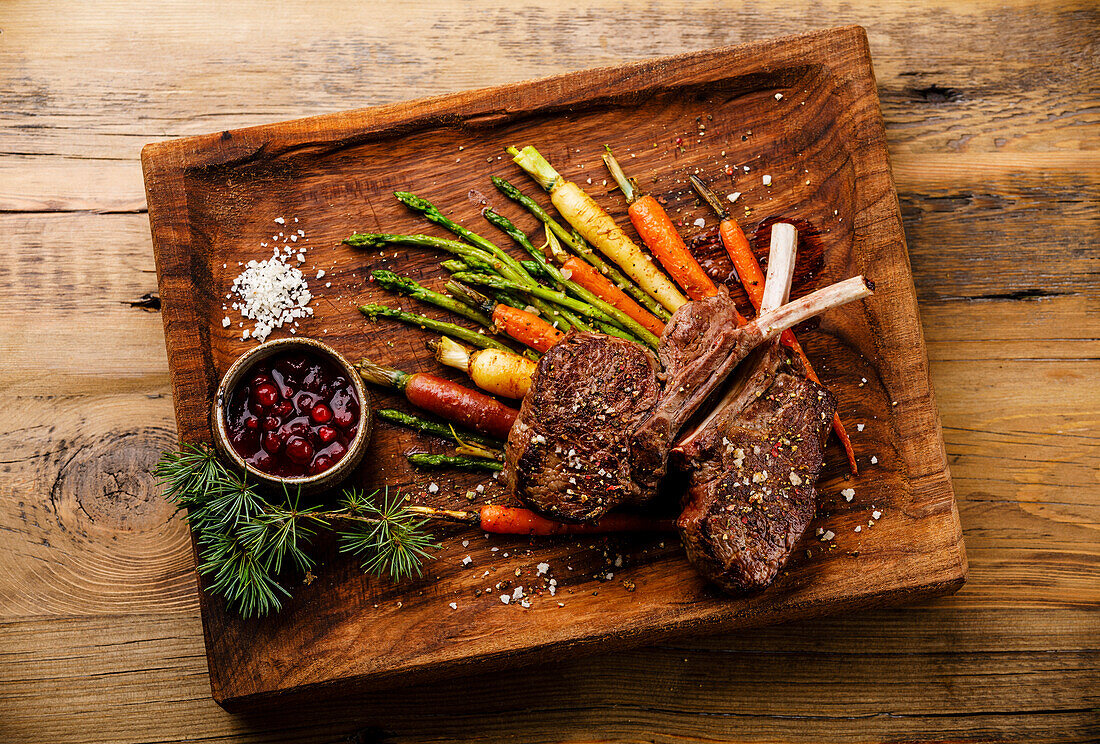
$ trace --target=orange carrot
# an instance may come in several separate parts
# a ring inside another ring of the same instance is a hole
[[[694,175],[689,178],[700,195],[719,215],[721,220],[719,230],[723,244],[733,263],[741,283],[755,309],[759,309],[764,292],[765,277],[757,259],[741,227],[727,214],[715,195]],[[834,413],[832,427],[844,449],[852,475],[858,475],[858,468],[850,439],[838,414]],[[820,384],[819,379],[810,362],[791,330],[787,329],[780,335],[781,342],[797,354],[804,364],[808,378]]]
[[[579,534],[642,531],[670,531],[675,529],[675,520],[661,520],[630,514],[610,514],[592,524],[573,524],[556,522],[545,518],[527,509],[490,505],[479,508],[479,527],[486,532],[500,534],[521,534],[546,536],[564,534]]]
[[[502,304],[498,304],[493,309],[492,316],[494,327],[512,338],[541,353],[545,352],[564,337],[563,333],[533,314],[525,311]]]
[[[696,300],[717,295],[717,288],[691,253],[661,204],[653,196],[641,194],[635,179],[628,178],[611,152],[608,146],[602,158],[629,203],[628,214],[639,235],[665,269],[691,299]]]
[[[653,196],[645,195],[638,198],[629,206],[628,211],[632,223],[642,239],[651,250],[660,263],[691,299],[696,300],[716,295],[717,287],[690,252],[661,204]]]
[[[617,308],[655,335],[660,336],[664,329],[664,323],[651,314],[622,291],[590,264],[574,256],[566,260],[562,265],[563,271],[568,270],[572,281],[596,295],[605,302]]]

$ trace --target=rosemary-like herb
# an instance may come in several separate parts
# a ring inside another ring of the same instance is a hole
[[[431,558],[430,550],[436,546],[425,527],[428,520],[410,509],[403,495],[368,493],[352,489],[344,490],[338,509],[327,509],[320,505],[301,506],[301,492],[285,490],[280,498],[273,500],[262,495],[247,479],[224,465],[209,448],[185,444],[179,451],[164,451],[154,471],[167,498],[175,503],[195,533],[199,546],[199,573],[212,579],[208,590],[225,598],[228,605],[244,617],[262,616],[279,610],[291,595],[280,576],[292,567],[302,575],[317,565],[306,551],[313,536],[339,522],[341,527],[335,530],[342,551],[360,557],[364,571],[398,580],[420,574],[423,561]]]

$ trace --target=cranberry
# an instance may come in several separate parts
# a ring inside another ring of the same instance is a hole
[[[282,441],[277,432],[269,431],[264,434],[262,441],[263,447],[268,453],[273,454],[278,452],[282,445]]]
[[[317,398],[309,393],[303,392],[295,396],[294,400],[294,404],[297,410],[304,415],[307,415],[317,403]]]
[[[316,457],[309,469],[310,474],[317,474],[325,471],[332,467],[335,462],[335,460],[327,455],[322,454]]]
[[[308,465],[313,458],[314,451],[313,447],[307,440],[300,437],[293,437],[286,443],[286,454],[289,459],[300,465]]]
[[[254,397],[260,404],[266,408],[274,405],[278,400],[278,391],[275,386],[269,383],[265,383],[256,387],[254,391]]]
[[[273,475],[294,476],[320,473],[336,465],[347,453],[348,442],[357,434],[360,402],[346,375],[326,358],[310,354],[283,352],[253,367],[230,396],[225,412],[232,447],[253,466]]]

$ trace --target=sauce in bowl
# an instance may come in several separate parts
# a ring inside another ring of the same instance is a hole
[[[345,456],[358,431],[360,416],[360,402],[354,385],[336,364],[323,356],[300,350],[280,352],[258,361],[242,375],[228,397],[224,413],[229,442],[237,454],[258,471],[277,477],[299,477],[317,475],[330,469]]]

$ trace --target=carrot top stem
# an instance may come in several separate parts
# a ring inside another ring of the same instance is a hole
[[[513,161],[536,180],[545,191],[550,191],[559,183],[565,180],[538,151],[534,146],[528,145],[521,150],[514,147],[507,147],[507,153],[513,156]]]
[[[623,193],[629,205],[632,203],[641,195],[636,179],[628,178],[613,154],[609,146],[605,145],[606,152],[602,154],[602,158],[611,175]]]
[[[385,366],[364,358],[358,363],[354,365],[366,382],[402,391],[406,388],[411,375],[395,368]]]
[[[701,198],[713,209],[721,220],[728,219],[728,214],[723,204],[716,194],[703,183],[701,179],[694,175],[690,175],[689,179],[693,187]]]

